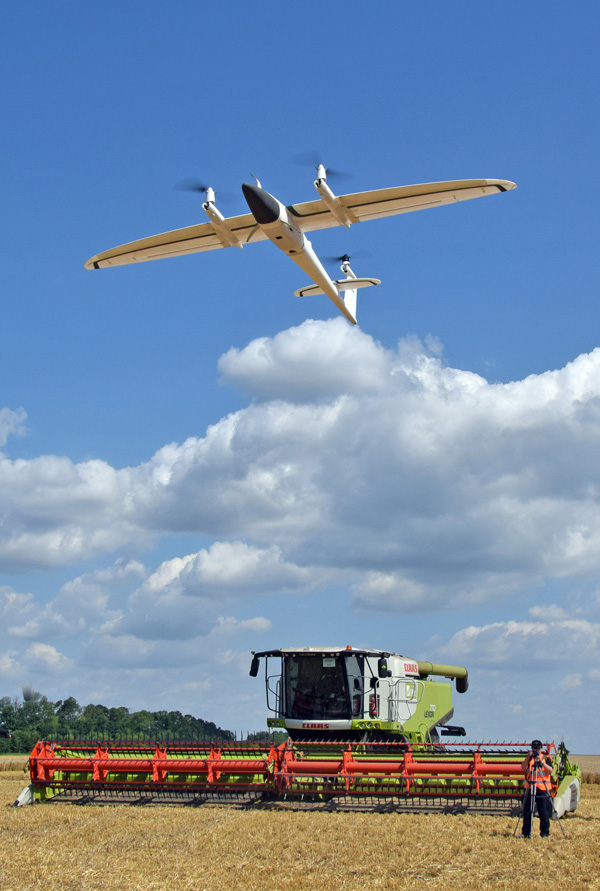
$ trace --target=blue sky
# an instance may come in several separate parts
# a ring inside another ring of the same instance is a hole
[[[2,263],[0,611],[0,694],[15,695],[28,682],[50,697],[188,711],[234,729],[259,729],[266,716],[262,687],[247,676],[249,650],[275,646],[346,643],[389,648],[413,657],[468,665],[472,689],[454,705],[471,738],[562,738],[576,751],[596,751],[597,723],[581,721],[599,693],[600,379],[596,167],[598,144],[596,52],[600,12],[592,2],[568,10],[563,4],[446,2],[255,4],[109,3],[97,10],[79,2],[15,4],[3,13]],[[340,192],[459,178],[496,177],[516,181],[517,191],[442,209],[312,234],[313,247],[323,255],[359,252],[354,271],[382,279],[382,286],[359,294],[358,330],[348,325],[326,298],[293,298],[305,275],[268,244],[88,273],[84,260],[114,245],[205,220],[200,197],[173,188],[188,176],[222,189],[225,215],[245,212],[240,186],[254,174],[286,204],[314,198],[313,171],[291,162],[301,152],[317,152],[325,163],[353,175],[336,186]]]

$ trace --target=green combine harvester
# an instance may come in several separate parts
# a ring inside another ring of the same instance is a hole
[[[253,654],[250,675],[257,676],[261,658],[265,659],[267,707],[275,716],[267,719],[270,729],[285,729],[294,741],[335,740],[373,742],[386,740],[420,745],[439,741],[439,736],[465,736],[464,728],[448,724],[454,715],[451,684],[431,680],[431,676],[455,679],[457,692],[464,693],[468,688],[468,674],[466,668],[417,661],[396,654],[369,649],[304,647],[267,651]]]
[[[448,813],[470,809],[515,812],[526,790],[522,762],[531,747],[523,743],[472,743],[464,741],[465,729],[453,724],[452,683],[461,694],[469,688],[466,668],[419,661],[392,652],[349,647],[288,648],[253,653],[250,676],[257,677],[263,659],[270,730],[289,734],[284,742],[213,744],[175,741],[74,740],[39,740],[29,758],[30,781],[15,805],[46,801],[109,802],[178,802],[237,801],[246,804],[266,802],[316,807],[392,807],[403,810],[440,810]],[[577,807],[580,791],[580,770],[569,761],[567,748],[547,741],[543,749],[554,760],[550,789],[557,819]]]

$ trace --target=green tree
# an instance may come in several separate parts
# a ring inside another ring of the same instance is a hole
[[[11,733],[10,737],[0,735],[0,752],[30,752],[37,741],[75,737],[100,740],[121,739],[136,736],[155,741],[168,740],[229,742],[234,740],[234,734],[200,718],[176,710],[151,712],[146,710],[131,713],[125,706],[109,708],[101,704],[88,704],[82,708],[73,696],[53,703],[42,694],[36,693],[28,702],[6,696],[0,698],[0,727],[4,726]],[[265,735],[258,734],[255,739],[264,739]]]
[[[58,724],[58,732],[60,736],[69,737],[77,734],[79,726],[82,710],[76,699],[72,696],[63,701],[57,701],[54,706]]]
[[[87,704],[83,709],[80,726],[83,734],[88,737],[93,737],[106,738],[108,735],[109,713],[109,709],[102,705]]]
[[[129,710],[125,707],[119,707],[117,708],[112,708],[108,710],[108,732],[109,738],[118,738],[127,736],[131,732],[129,728]]]
[[[153,714],[143,709],[142,711],[136,712],[130,715],[129,725],[131,734],[140,735],[150,737],[154,735],[154,719]]]

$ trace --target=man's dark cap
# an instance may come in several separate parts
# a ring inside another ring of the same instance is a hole
[[[543,745],[544,744],[540,741],[542,740],[534,739],[531,744],[531,748],[534,749],[541,749]]]

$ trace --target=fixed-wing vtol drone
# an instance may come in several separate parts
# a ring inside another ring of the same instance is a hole
[[[268,239],[304,270],[314,283],[295,292],[296,296],[323,294],[327,295],[350,322],[356,324],[356,302],[358,288],[380,284],[378,279],[357,277],[351,269],[347,255],[341,258],[344,279],[333,280],[323,266],[306,235],[310,231],[342,225],[349,228],[351,224],[442,205],[514,189],[516,185],[509,181],[493,179],[464,180],[405,186],[341,195],[334,194],[327,182],[327,170],[319,163],[314,184],[320,197],[312,201],[286,206],[265,190],[257,180],[255,184],[244,183],[241,188],[251,213],[225,218],[215,204],[215,194],[212,188],[201,189],[207,194],[202,207],[209,218],[208,222],[141,239],[98,254],[85,263],[86,269],[96,269],[234,246],[241,247]]]

